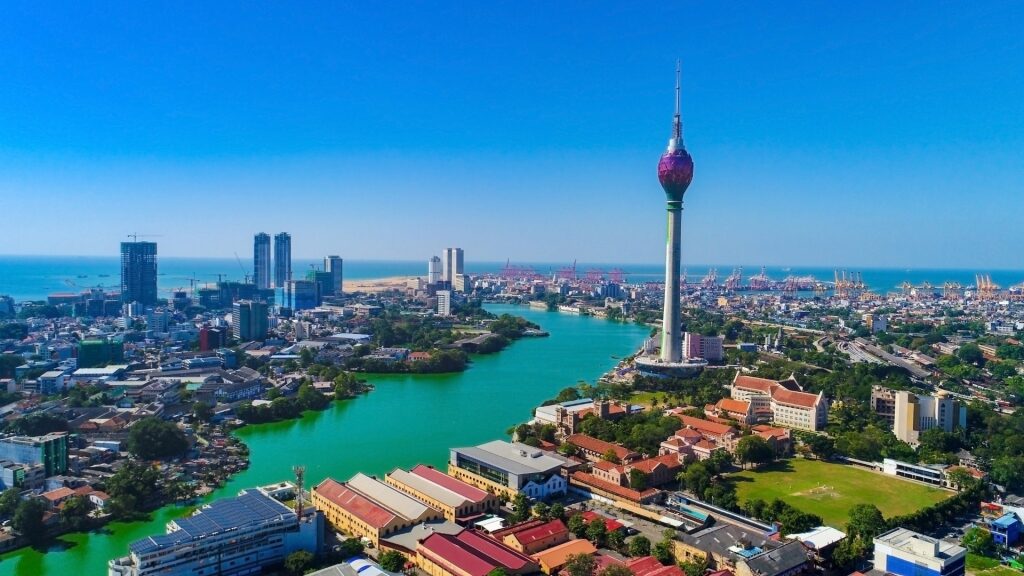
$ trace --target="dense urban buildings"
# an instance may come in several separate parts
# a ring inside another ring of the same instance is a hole
[[[291,235],[285,232],[281,232],[274,236],[274,249],[273,253],[274,265],[274,288],[285,288],[288,281],[292,280],[291,243]]]
[[[262,232],[255,235],[254,239],[253,274],[253,282],[257,289],[267,289],[271,288],[271,240],[268,234]]]
[[[121,243],[121,300],[125,303],[137,302],[143,305],[155,305],[157,301],[157,246],[156,242],[135,241]]]

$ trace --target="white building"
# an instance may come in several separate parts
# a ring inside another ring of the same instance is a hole
[[[454,285],[456,276],[464,273],[464,256],[463,249],[459,248],[447,248],[443,250],[442,259],[442,275],[441,280],[449,283],[449,285]]]
[[[449,316],[451,313],[451,290],[441,290],[436,293],[437,299],[437,313],[441,316]]]
[[[522,493],[533,499],[546,499],[551,496],[564,495],[567,490],[567,482],[561,471],[569,462],[567,458],[522,444],[496,440],[475,447],[451,448],[448,471],[449,475],[482,489],[509,497]]]
[[[934,538],[902,528],[896,528],[874,538],[874,570],[901,576],[963,576],[965,572],[966,549],[954,543]]]
[[[729,391],[733,399],[749,402],[754,413],[755,420],[764,422],[769,421],[779,426],[800,430],[817,431],[824,429],[827,424],[828,402],[822,393],[816,394],[803,392],[793,377],[781,382],[773,380],[743,375],[738,372]]]
[[[169,522],[166,534],[144,538],[129,545],[130,555],[108,561],[108,576],[203,576],[215,574],[227,576],[260,573],[262,568],[281,563],[288,554],[304,549],[315,554],[319,552],[324,532],[322,515],[310,508],[298,519],[295,511],[260,490],[243,490],[238,497],[219,500],[203,506],[191,516]]]
[[[442,270],[441,269],[441,259],[436,256],[432,256],[428,261],[427,281],[430,286],[436,285],[441,279]]]

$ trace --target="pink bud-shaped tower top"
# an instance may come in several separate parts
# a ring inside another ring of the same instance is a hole
[[[683,143],[680,107],[680,68],[677,62],[676,79],[676,106],[673,124],[673,134],[669,141],[666,152],[662,155],[658,164],[658,177],[669,202],[682,202],[684,194],[692,180],[694,167],[693,160],[685,148]]]

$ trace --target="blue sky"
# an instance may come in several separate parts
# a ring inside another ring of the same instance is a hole
[[[117,245],[131,231],[158,234],[162,255],[246,255],[255,231],[290,231],[297,257],[338,253],[350,259],[418,259],[459,244],[476,260],[654,262],[664,257],[664,203],[654,168],[670,133],[675,58],[683,59],[685,137],[697,167],[684,212],[684,261],[722,264],[1024,268],[1024,4],[1017,2],[704,3],[516,2],[466,3],[8,3],[0,29],[0,254],[115,254]]]

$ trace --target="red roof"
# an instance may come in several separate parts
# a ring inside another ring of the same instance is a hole
[[[758,377],[743,375],[738,375],[734,380],[733,387],[760,392],[764,394],[771,394],[771,390],[781,385],[777,381]]]
[[[534,518],[500,529],[496,530],[490,533],[490,537],[501,540],[507,535],[516,534],[525,530],[544,524],[546,521],[539,518]]]
[[[784,404],[806,408],[814,407],[820,397],[815,394],[802,392],[792,391],[785,388],[778,387],[772,395],[772,399],[777,402]]]
[[[584,434],[574,434],[566,437],[565,441],[581,448],[601,455],[605,454],[611,449],[615,454],[621,461],[630,457],[636,457],[636,453],[623,446],[604,441]]]
[[[685,426],[692,428],[704,434],[715,436],[722,436],[730,432],[735,433],[735,429],[730,426],[713,422],[706,420],[689,416],[682,415],[678,417]]]
[[[657,492],[657,490],[649,488],[641,492],[606,481],[588,473],[577,471],[572,474],[572,479],[582,484],[629,499],[633,501],[638,501]]]
[[[417,550],[432,561],[441,565],[454,567],[470,576],[484,576],[493,569],[500,567],[510,571],[519,572],[533,562],[530,558],[491,538],[482,536],[472,530],[463,530],[455,536],[436,532],[419,542]]]
[[[763,438],[768,439],[773,437],[780,438],[784,438],[789,436],[789,433],[787,429],[761,424],[753,427],[752,429],[755,433]]]
[[[328,478],[314,488],[314,492],[375,528],[381,529],[396,518],[395,514],[377,505],[372,501],[352,490],[348,489],[346,485]]]
[[[676,565],[664,566],[656,559],[652,556],[645,556],[631,559],[626,562],[626,566],[632,571],[635,576],[685,576],[685,573]]]
[[[615,519],[606,517],[591,510],[580,512],[581,515],[588,525],[595,520],[600,519],[604,521],[606,527],[606,531],[610,532],[624,528],[624,525]]]
[[[76,495],[75,491],[67,487],[61,487],[42,494],[43,497],[52,502],[58,501]]]
[[[750,406],[749,402],[728,398],[723,398],[717,403],[716,408],[720,410],[724,410],[728,412],[747,414],[749,410]]]
[[[537,541],[553,536],[564,534],[568,534],[568,529],[561,520],[555,519],[541,525],[524,530],[513,535],[518,542],[524,546],[527,546]]]
[[[452,477],[434,468],[420,464],[411,469],[410,473],[416,475],[459,495],[475,503],[479,503],[485,501],[490,495],[489,493]]]
[[[631,464],[632,467],[648,474],[652,472],[657,465],[666,465],[670,470],[674,468],[680,468],[681,466],[678,455],[674,454],[668,454],[646,459]]]

